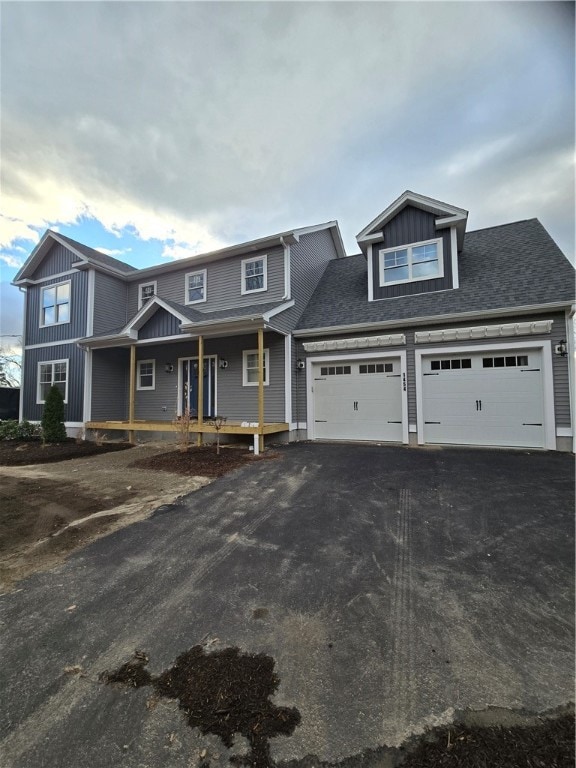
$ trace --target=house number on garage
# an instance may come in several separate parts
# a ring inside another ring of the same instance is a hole
[[[403,389],[403,391],[406,392],[406,375],[404,372],[402,375]]]

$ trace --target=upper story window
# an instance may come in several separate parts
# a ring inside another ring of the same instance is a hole
[[[70,322],[70,281],[62,283],[48,286],[41,289],[41,309],[40,326],[47,326],[66,323]]]
[[[409,245],[398,248],[380,250],[379,254],[380,262],[380,287],[415,281],[443,277],[443,265],[442,240],[438,239]]]
[[[267,290],[267,258],[265,255],[257,258],[242,260],[242,282],[241,293],[245,294]]]
[[[37,391],[37,404],[44,404],[48,392],[52,386],[56,386],[60,391],[66,404],[67,400],[68,378],[68,359],[61,360],[42,362],[38,364]]]
[[[138,289],[138,307],[139,309],[156,294],[157,288],[157,281],[152,281],[148,283],[139,284]]]
[[[155,360],[142,360],[138,361],[137,370],[137,390],[151,390],[155,389]]]
[[[186,292],[185,303],[190,304],[202,302],[206,302],[207,270],[203,269],[186,275]]]
[[[245,350],[243,353],[243,386],[258,386],[259,381],[258,350]],[[269,386],[269,349],[263,349],[263,382],[265,386]]]

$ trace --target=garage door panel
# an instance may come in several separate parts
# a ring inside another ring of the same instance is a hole
[[[491,353],[488,362],[493,363],[495,354],[511,364],[495,368],[486,366],[486,353],[462,352],[468,356],[467,369],[447,367],[450,357],[441,362],[446,370],[431,372],[433,358],[424,358],[422,386],[423,400],[424,442],[476,445],[494,445],[528,447],[544,447],[545,443],[543,386],[540,350],[530,350],[528,354],[517,356],[505,352]]]
[[[399,358],[374,361],[345,361],[341,364],[316,364],[313,371],[314,425],[314,436],[319,439],[403,441],[402,420],[402,395]],[[343,373],[344,368],[349,368],[350,373]],[[339,374],[335,373],[338,367],[343,371]],[[376,365],[382,371],[376,372]],[[388,369],[385,373],[384,366]]]

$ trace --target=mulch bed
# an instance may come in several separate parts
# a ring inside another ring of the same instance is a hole
[[[128,449],[132,447],[129,443],[107,443],[100,445],[90,441],[76,442],[73,438],[61,443],[43,443],[39,441],[5,440],[0,442],[0,466],[18,466],[49,463],[90,456]]]
[[[230,762],[255,768],[272,768],[269,739],[281,734],[289,737],[300,722],[300,713],[294,708],[276,706],[270,699],[278,688],[281,679],[274,673],[275,659],[264,654],[241,653],[238,648],[229,648],[206,654],[202,646],[196,645],[179,656],[171,667],[154,678],[146,668],[149,658],[144,651],[136,651],[132,659],[113,672],[103,672],[100,676],[101,682],[134,688],[153,686],[155,700],[163,697],[177,700],[189,726],[199,728],[203,734],[212,733],[219,736],[226,748],[232,747],[235,733],[242,734],[248,741],[250,748],[249,754],[232,756]]]
[[[177,450],[137,460],[132,463],[132,467],[163,471],[190,476],[198,476],[214,478],[219,477],[250,462],[278,457],[278,453],[269,451],[256,456],[245,447],[221,447],[219,456],[215,446],[190,447],[186,452]]]

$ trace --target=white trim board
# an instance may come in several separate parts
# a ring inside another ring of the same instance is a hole
[[[497,344],[480,344],[467,348],[463,346],[451,346],[431,347],[423,349],[415,349],[415,356],[417,424],[418,444],[423,445],[424,441],[422,369],[422,358],[436,355],[457,354],[474,354],[486,352],[495,352],[503,350],[538,349],[542,352],[542,376],[544,401],[545,433],[545,448],[549,450],[556,450],[556,434],[554,404],[554,391],[551,340],[539,341],[533,341],[513,342]]]
[[[463,341],[480,340],[486,338],[492,338],[537,335],[550,333],[554,320],[536,320],[536,321],[467,327],[455,327],[444,329],[436,329],[429,331],[416,331],[414,335],[415,344],[434,343],[448,341]]]
[[[405,345],[406,343],[406,338],[405,334],[390,334],[367,337],[358,337],[346,339],[335,339],[313,342],[303,342],[303,347],[306,352],[314,352],[344,350],[354,350],[364,348],[368,348],[366,349]]]
[[[315,422],[312,367],[314,364],[341,361],[350,361],[376,359],[400,358],[402,385],[402,442],[407,445],[409,441],[408,432],[408,404],[407,381],[407,363],[405,350],[396,350],[394,351],[384,351],[342,355],[326,355],[315,357],[307,357],[306,362],[306,378],[307,382],[306,395],[307,423],[310,427],[308,434],[308,439],[314,439],[314,426]]]
[[[71,345],[76,344],[81,341],[81,338],[73,338],[59,341],[48,342],[37,344],[25,345],[24,349],[26,350],[46,348],[52,347],[59,346]]]
[[[284,376],[285,397],[285,423],[291,423],[292,419],[292,336],[289,334],[284,337],[285,377]]]

